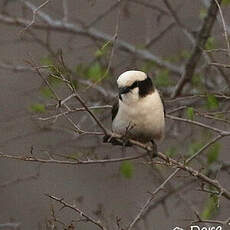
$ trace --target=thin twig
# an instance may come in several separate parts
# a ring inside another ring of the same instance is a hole
[[[33,9],[33,17],[31,21],[24,29],[20,31],[20,35],[21,34],[27,30],[35,23],[36,17],[38,13],[39,10],[48,4],[51,0],[48,0],[44,2],[39,6],[37,8]],[[23,0],[21,0],[22,2],[26,4],[27,3]]]
[[[225,131],[203,123],[196,121],[187,119],[174,116],[167,114],[166,117],[172,119],[172,120],[176,120],[184,122],[191,124],[192,124],[208,129],[218,133],[222,135],[222,136],[226,136],[230,135],[230,132],[229,131]]]
[[[214,66],[216,66],[226,68],[230,68],[230,65],[228,64],[216,63],[212,62],[214,63],[209,63],[209,65]]]
[[[201,28],[199,32],[191,55],[186,64],[185,69],[172,94],[171,95],[172,98],[174,98],[180,94],[185,84],[189,82],[192,78],[199,60],[200,60],[201,55],[207,41],[209,37],[217,15],[218,11],[218,7],[215,2],[216,1],[211,1],[211,3],[209,7],[207,15],[204,20]],[[221,4],[222,0],[218,0]]]
[[[71,209],[78,213],[81,217],[83,217],[88,221],[99,227],[100,229],[105,230],[107,229],[101,222],[100,220],[97,220],[87,214],[81,210],[79,209],[74,205],[68,204],[70,203],[65,202],[63,198],[59,198],[52,195],[46,194],[44,194],[53,200],[57,201],[58,202],[62,205],[63,205],[64,209],[66,207]]]
[[[42,11],[36,12],[47,24],[34,23],[33,28],[38,29],[54,31],[77,34],[84,36],[90,37],[103,42],[114,41],[113,36],[107,34],[100,31],[93,27],[90,27],[88,30],[81,25],[69,23],[62,20],[55,20]],[[155,63],[160,66],[168,69],[172,72],[178,74],[182,74],[182,67],[172,64],[153,54],[147,49],[139,49],[135,46],[125,41],[119,39],[115,42],[117,43],[117,48],[128,52],[137,55],[141,59],[149,61],[153,61]],[[6,15],[0,14],[0,21],[4,22],[8,24],[27,26],[31,22],[23,18],[16,18],[10,17]],[[26,1],[28,6],[33,10],[37,8],[34,5]]]
[[[28,162],[32,162],[44,164],[51,164],[70,165],[78,165],[85,164],[83,165],[92,164],[101,164],[114,163],[132,160],[135,160],[147,156],[147,153],[142,154],[134,156],[124,157],[120,158],[104,159],[94,160],[90,159],[86,160],[81,160],[76,158],[75,160],[71,161],[63,160],[59,160],[52,158],[48,159],[44,159],[36,157],[25,155],[27,154],[21,155],[13,155],[5,154],[0,152],[0,158],[10,159],[14,160],[18,160]]]
[[[68,0],[62,0],[63,12],[63,21],[66,22],[68,21]]]
[[[141,209],[138,213],[137,215],[129,225],[127,229],[130,230],[132,229],[137,222],[137,221],[141,219],[142,216],[151,202],[155,197],[155,196],[159,191],[163,189],[166,184],[173,178],[180,169],[179,168],[177,169],[171,174],[170,175],[165,181],[152,192],[150,197],[144,204],[141,208]]]
[[[131,230],[135,225],[142,217],[143,215],[147,210],[148,209],[151,202],[155,197],[156,194],[161,190],[162,190],[167,183],[182,169],[188,172],[192,175],[199,178],[200,180],[201,178],[206,180],[204,181],[218,188],[220,194],[224,191],[227,193],[225,195],[227,199],[230,199],[230,192],[224,189],[217,181],[213,180],[188,166],[186,165],[189,163],[195,158],[202,152],[207,149],[207,148],[218,140],[224,136],[219,135],[206,144],[199,150],[185,161],[183,164],[168,157],[161,153],[158,153],[158,155],[161,159],[165,159],[166,163],[168,158],[168,164],[173,164],[178,166],[178,168],[171,174],[170,174],[166,180],[151,193],[151,195],[144,204],[141,208],[137,215],[129,225],[127,230]]]
[[[12,229],[19,230],[21,225],[21,223],[10,223],[12,222],[8,223],[0,224],[0,229],[4,229],[2,230],[8,229]]]
[[[149,9],[151,9],[155,11],[157,11],[161,14],[163,15],[170,16],[169,12],[166,10],[160,7],[156,4],[151,3],[153,2],[149,3],[148,1],[138,0],[129,0],[130,3],[134,3],[140,5],[141,5]]]
[[[230,46],[228,37],[226,25],[223,14],[222,10],[218,1],[216,0],[215,1],[216,5],[217,4],[219,11],[221,19],[223,26],[224,31],[224,35],[226,42],[228,54],[229,57],[230,55]]]
[[[161,38],[170,30],[175,26],[175,23],[173,22],[171,23],[164,28],[163,30],[158,33],[160,34],[158,34],[147,42],[145,45],[145,48],[149,48],[150,47],[158,41],[160,41]]]
[[[96,17],[96,19],[95,19],[87,25],[86,24],[86,28],[89,28],[93,26],[99,22],[101,20],[107,16],[105,15],[107,15],[115,9],[120,3],[120,1],[118,1],[116,2],[103,12],[103,13]]]
[[[42,121],[50,120],[54,119],[55,120],[60,117],[65,115],[73,113],[82,111],[86,111],[87,110],[83,107],[79,108],[76,108],[68,110],[64,112],[60,113],[47,117],[39,117],[38,119]],[[105,105],[101,106],[89,106],[87,107],[91,110],[104,109],[110,109],[113,107],[110,105]]]

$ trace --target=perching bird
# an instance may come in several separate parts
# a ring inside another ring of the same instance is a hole
[[[131,70],[123,73],[118,77],[117,82],[118,87],[119,91],[119,100],[113,105],[112,112],[112,131],[119,134],[132,139],[145,143],[150,141],[154,144],[159,143],[163,140],[164,136],[164,130],[165,124],[163,103],[157,90],[154,86],[151,79],[144,72],[140,71]]]

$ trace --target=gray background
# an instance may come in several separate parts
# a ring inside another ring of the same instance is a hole
[[[119,164],[67,166],[61,165],[39,165],[35,163],[27,163],[4,159],[0,159],[0,168],[0,223],[5,223],[10,221],[21,223],[20,229],[46,229],[45,224],[50,217],[50,209],[52,204],[57,205],[46,197],[45,193],[53,194],[70,202],[74,200],[78,207],[93,215],[101,210],[103,215],[99,216],[104,220],[114,229],[116,216],[122,217],[122,223],[128,223],[137,213],[148,196],[148,191],[152,191],[160,182],[158,171],[154,168],[146,167],[143,160],[136,160],[134,174],[131,179],[124,178],[119,171]],[[108,154],[114,157],[118,157],[133,151],[138,151],[128,149],[124,152],[118,147],[102,144],[101,138],[91,137],[78,137],[63,129],[69,127],[66,121],[62,120],[54,126],[44,129],[43,123],[36,121],[37,115],[32,114],[29,108],[33,103],[44,101],[39,92],[42,83],[40,79],[33,71],[11,71],[0,67],[0,152],[12,154],[29,154],[32,145],[34,149],[32,154],[44,156],[48,152],[65,154],[90,151],[100,157]],[[119,33],[119,37],[135,45],[141,44],[156,34],[170,21],[167,17],[157,23],[157,12],[135,4],[128,3],[126,11],[122,11]],[[37,63],[47,55],[47,50],[39,45],[25,34],[20,38],[19,33],[22,28],[17,26],[11,26],[0,23],[0,60],[15,65],[26,65],[26,60],[32,59]],[[182,202],[177,196],[173,196],[166,203],[166,209],[161,205],[148,214],[144,221],[139,222],[136,229],[171,229],[175,226],[185,227],[189,222],[188,218],[195,218],[187,203]],[[81,62],[92,60],[95,49],[94,42],[88,38],[56,32],[51,32],[52,50],[62,49],[66,63],[72,68]],[[69,10],[70,20],[74,21],[79,18],[85,22],[92,21],[115,1],[106,0],[94,1],[77,0],[69,2]],[[184,48],[191,48],[180,29],[175,27],[162,39],[149,49],[155,54],[164,57],[171,55]],[[178,10],[181,20],[192,29],[196,29],[200,22],[199,11],[202,3],[198,0],[188,1],[171,1]],[[115,52],[113,63],[114,69],[114,82],[117,76],[126,69],[135,67],[134,62],[123,52]],[[203,208],[203,193],[196,191],[198,184],[181,192],[182,196],[198,208]],[[114,34],[117,15],[117,9],[96,24],[97,28],[112,35]],[[62,18],[62,6],[60,0],[53,0],[44,10],[55,18]],[[165,152],[171,144],[179,143],[181,151],[186,149],[185,141],[177,136],[172,139],[169,135],[166,141],[159,148]],[[12,1],[7,6],[7,11],[14,15],[22,15],[21,5],[19,1]],[[229,137],[221,141],[222,146],[220,155],[221,159],[229,159]],[[76,219],[73,212],[66,209],[60,211],[56,210],[56,214],[70,223],[72,218]],[[226,203],[219,216],[223,219],[229,216],[230,204]],[[79,223],[77,229],[94,229],[97,227],[87,224]],[[116,92],[116,85],[105,83],[105,90]],[[161,174],[165,177],[170,174],[171,170],[161,169]],[[45,38],[44,31],[35,31],[38,37]],[[91,89],[89,94],[89,101],[93,99],[95,91]],[[225,186],[229,185],[229,176],[222,179]],[[90,128],[92,127],[92,122],[89,118],[84,124]],[[86,113],[81,113],[71,116],[76,120]],[[177,184],[183,182],[183,177],[172,181]],[[104,121],[106,126],[111,127],[108,119]],[[40,1],[30,1],[39,6]],[[153,1],[160,6],[162,1]],[[112,97],[106,103],[112,104]],[[100,97],[102,104],[104,99]],[[4,186],[5,182],[10,185]],[[106,111],[107,116],[110,111]]]

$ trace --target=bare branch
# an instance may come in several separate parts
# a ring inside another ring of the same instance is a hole
[[[181,163],[169,158],[169,157],[161,153],[158,153],[158,155],[161,159],[165,159],[166,163],[168,158],[168,164],[176,164],[178,168],[159,186],[151,193],[151,195],[144,204],[141,208],[137,215],[130,224],[127,230],[131,230],[135,225],[142,217],[143,215],[147,210],[148,209],[151,202],[155,197],[156,194],[161,190],[162,190],[167,183],[182,169],[190,173],[191,175],[203,180],[207,183],[212,185],[218,188],[220,195],[224,190],[226,193],[225,195],[227,199],[230,199],[230,191],[225,190],[219,183],[218,181],[213,180],[188,166],[185,166],[189,163],[195,158],[202,152],[218,140],[224,136],[219,135],[218,136],[214,138],[194,154],[186,160],[184,164]]]
[[[211,63],[208,65],[215,66],[226,68],[230,68],[230,65],[228,64],[216,63],[212,62],[214,63]]]
[[[145,44],[146,49],[147,48],[151,46],[158,41],[170,30],[175,26],[175,23],[173,22],[171,23],[154,37]]]
[[[227,219],[223,221],[219,220],[210,220],[206,219],[208,220],[203,219],[192,221],[192,223],[204,223],[215,224],[219,224],[225,226],[227,226],[228,227],[230,223],[230,217],[228,218]]]
[[[164,2],[164,3],[172,16],[175,22],[182,30],[184,34],[188,37],[191,42],[192,40],[192,43],[194,43],[194,39],[193,36],[190,31],[188,31],[187,27],[181,22],[176,12],[171,5],[168,0],[163,0]]]
[[[218,7],[222,23],[223,24],[224,34],[227,46],[228,55],[230,56],[230,46],[228,37],[226,25],[223,14],[222,10],[218,1],[216,0],[215,1],[215,2]]]
[[[47,24],[34,23],[33,28],[47,30],[47,29],[55,31],[71,33],[91,37],[95,39],[103,42],[107,42],[109,41],[114,42],[113,36],[111,36],[96,29],[92,27],[88,29],[84,28],[80,25],[64,22],[59,20],[55,20],[45,13],[39,10],[38,14]],[[136,55],[141,59],[155,62],[158,66],[164,67],[177,74],[182,74],[182,68],[163,60],[159,57],[154,55],[146,49],[139,49],[127,42],[120,39],[116,40],[117,48],[121,49]],[[0,21],[9,24],[26,26],[31,22],[22,18],[16,18],[10,17],[6,15],[0,14]],[[33,10],[37,8],[32,4],[27,2],[27,6],[29,6]]]
[[[33,17],[31,22],[22,30],[19,32],[22,33],[24,32],[35,23],[36,17],[38,13],[39,10],[48,4],[51,0],[48,0],[46,1],[36,8],[33,9]],[[24,3],[27,3],[25,2],[22,0],[20,0]]]
[[[76,207],[75,205],[72,205],[64,201],[63,198],[59,198],[52,195],[46,194],[45,195],[47,196],[53,200],[54,200],[61,204],[64,208],[68,207],[67,208],[71,209],[76,212],[82,217],[83,217],[88,221],[99,227],[100,229],[105,230],[107,229],[101,222],[100,220],[95,220],[95,219],[84,212]]]
[[[166,117],[172,119],[172,120],[176,120],[184,122],[191,124],[193,124],[201,127],[206,128],[213,131],[218,133],[223,136],[229,136],[230,134],[230,132],[228,131],[221,130],[217,128],[204,124],[199,122],[187,119],[174,116],[170,115],[166,115]]]
[[[8,229],[12,229],[19,230],[20,228],[21,223],[3,223],[5,224],[0,224],[0,229],[4,229],[2,230]]]
[[[60,117],[65,115],[73,113],[82,111],[86,111],[87,110],[83,107],[79,108],[76,108],[68,110],[64,112],[60,113],[47,117],[39,117],[38,119],[42,121],[50,120],[54,119],[55,120]],[[113,107],[109,105],[105,105],[103,106],[89,106],[87,107],[91,110],[104,109],[110,109]]]
[[[170,15],[168,11],[158,6],[157,4],[153,4],[152,1],[150,4],[148,1],[136,0],[129,0],[130,3],[133,3],[141,5],[147,8],[151,9],[155,11],[158,11],[160,14],[168,16]]]
[[[0,152],[0,158],[2,158],[14,160],[18,160],[28,162],[35,162],[43,164],[55,164],[68,165],[93,164],[98,164],[113,163],[131,160],[135,160],[147,156],[147,153],[142,154],[134,156],[118,158],[110,159],[92,160],[91,159],[85,160],[75,159],[71,161],[63,160],[59,160],[52,158],[48,159],[44,159],[36,157],[25,155],[27,154],[21,155],[13,155],[5,154]],[[56,154],[51,154],[54,155]]]
[[[171,174],[170,175],[165,181],[152,192],[150,197],[144,204],[141,208],[141,209],[138,213],[137,215],[129,225],[127,229],[130,230],[133,228],[138,221],[139,220],[140,220],[143,215],[146,211],[147,208],[151,202],[155,197],[156,194],[163,189],[166,184],[173,178],[180,169],[179,168],[177,169]]]
[[[68,0],[62,0],[63,10],[63,21],[66,22],[68,21]]]
[[[105,17],[117,7],[117,6],[122,2],[118,1],[112,5],[101,14],[95,19],[87,25],[85,26],[88,28],[94,26],[96,24]]]
[[[74,88],[75,96],[74,96],[86,110],[93,119],[101,129],[105,135],[108,135],[108,131],[107,130],[101,122],[96,116],[88,107],[85,103],[84,101],[76,91]]]
[[[216,1],[211,1],[210,7],[209,7],[207,15],[204,20],[201,28],[199,32],[197,37],[196,42],[191,55],[186,64],[184,72],[181,77],[176,86],[171,96],[173,98],[174,98],[180,94],[185,84],[189,82],[192,78],[199,60],[200,60],[201,55],[207,41],[208,37],[209,37],[217,15],[218,11],[218,7],[215,2]],[[223,0],[218,0],[219,3],[223,2],[221,1]]]

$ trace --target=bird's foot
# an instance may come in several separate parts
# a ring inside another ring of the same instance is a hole
[[[109,135],[107,135],[103,137],[103,142],[106,143],[111,143],[113,145],[128,146],[126,147],[132,146],[132,144],[126,136],[122,136],[121,138],[114,137]]]
[[[151,141],[152,145],[152,151],[149,151],[148,153],[151,160],[154,158],[156,158],[158,156],[158,152],[157,145],[154,140]]]

